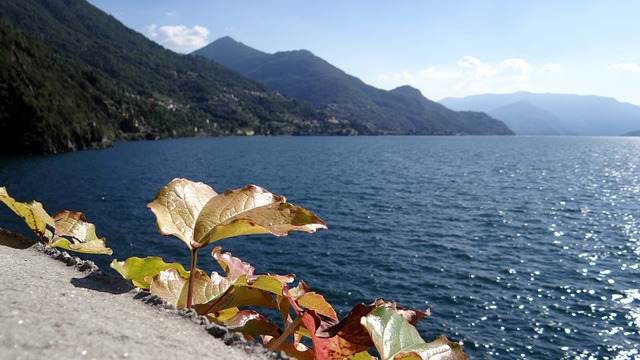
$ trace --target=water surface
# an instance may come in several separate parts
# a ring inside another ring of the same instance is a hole
[[[640,320],[638,216],[640,189],[640,138],[530,137],[245,137],[117,143],[115,148],[51,156],[0,157],[0,181],[17,200],[38,199],[51,214],[60,209],[82,211],[97,227],[99,236],[106,236],[116,258],[153,255],[188,264],[188,250],[177,238],[158,236],[153,215],[146,207],[161,187],[177,176],[208,183],[218,192],[254,183],[314,212],[325,220],[331,230],[312,234],[297,233],[285,238],[258,236],[228,239],[218,243],[226,250],[254,265],[259,273],[294,273],[327,298],[343,315],[358,302],[370,303],[378,297],[397,301],[401,306],[422,309],[431,306],[432,316],[421,320],[418,329],[427,341],[442,333],[461,343],[471,358],[576,359],[630,359],[640,355]],[[24,231],[16,217],[4,208],[0,210],[0,225]],[[219,268],[202,252],[200,265],[210,272]],[[103,269],[112,258],[95,257]]]

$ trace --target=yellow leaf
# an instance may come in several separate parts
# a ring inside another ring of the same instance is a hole
[[[32,201],[29,203],[18,202],[13,198],[9,196],[5,187],[0,187],[0,200],[4,203],[17,215],[22,218],[29,228],[34,231],[39,238],[46,243],[49,243],[53,237],[53,229],[55,225],[54,221],[43,208],[42,204],[36,201]]]

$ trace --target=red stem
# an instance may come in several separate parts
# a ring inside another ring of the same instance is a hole
[[[195,278],[195,274],[197,258],[197,249],[191,249],[191,266],[188,287],[186,309],[192,309],[193,289]]]
[[[232,291],[234,290],[234,285],[232,284],[226,289],[224,293],[219,296],[218,297],[203,313],[202,311],[202,315],[205,315],[211,312],[214,308],[220,304],[223,299]]]

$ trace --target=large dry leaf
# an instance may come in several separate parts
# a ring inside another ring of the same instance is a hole
[[[277,236],[285,236],[295,230],[299,231],[314,232],[318,229],[326,229],[326,223],[307,210],[287,203],[284,197],[275,195],[260,187],[251,185],[235,190],[228,190],[219,196],[208,185],[184,179],[174,179],[159,191],[154,201],[147,205],[156,216],[159,231],[165,235],[173,235],[181,239],[191,250],[200,248],[221,239],[242,235],[271,233]]]
[[[207,202],[217,194],[212,188],[205,184],[200,182],[195,182],[185,179],[174,179],[160,190],[153,201],[147,205],[156,216],[158,229],[164,235],[173,235],[185,242],[190,249],[200,247],[199,244],[192,243],[196,221]]]
[[[242,235],[257,234],[265,234],[269,233],[278,236],[284,236],[290,234],[293,230],[299,231],[314,232],[319,229],[326,229],[326,223],[306,209],[287,203],[284,197],[274,195],[262,188],[254,185],[250,185],[241,189],[233,190],[228,190],[224,193],[213,198],[206,204],[197,221],[194,236],[194,241],[202,246],[221,239]]]

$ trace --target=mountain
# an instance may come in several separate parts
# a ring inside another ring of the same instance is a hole
[[[121,139],[234,134],[288,134],[298,132],[349,132],[348,124],[333,121],[310,105],[270,90],[267,86],[211,61],[187,55],[180,55],[165,49],[83,0],[2,0],[0,6],[5,31],[1,43],[3,84],[6,78],[10,88],[18,91],[0,99],[0,119],[3,139],[20,138],[31,139],[28,146],[17,141],[11,149],[4,142],[0,147],[0,152],[59,152],[90,147],[92,143]],[[65,112],[73,112],[64,122]],[[6,93],[8,88],[0,88]]]
[[[109,136],[113,137],[113,132],[108,130],[109,114],[102,106],[114,88],[90,71],[79,70],[73,63],[56,57],[50,49],[44,46],[13,27],[0,16],[0,91],[0,153],[46,152],[50,153],[62,151],[109,146]]]
[[[490,112],[492,116],[498,119],[508,119],[508,125],[516,134],[539,135],[553,135],[570,134],[572,133],[564,124],[561,120],[551,113],[540,108],[524,100],[502,106]]]
[[[465,112],[456,112],[426,98],[416,89],[405,87],[388,91],[375,88],[346,73],[306,50],[285,51],[272,54],[261,52],[234,40],[229,37],[223,37],[192,53],[212,60],[235,70],[251,78],[264,83],[272,89],[285,95],[311,103],[318,109],[328,113],[336,119],[349,121],[361,134],[438,134],[442,135],[455,134],[513,134],[504,124],[488,116]]]
[[[504,121],[516,134],[533,135],[541,134],[550,135],[564,135],[615,136],[640,129],[640,107],[627,103],[620,102],[612,98],[563,94],[539,94],[527,92],[518,92],[510,94],[490,94],[469,96],[461,98],[445,98],[440,103],[454,110],[466,110],[483,111],[495,118]]]

